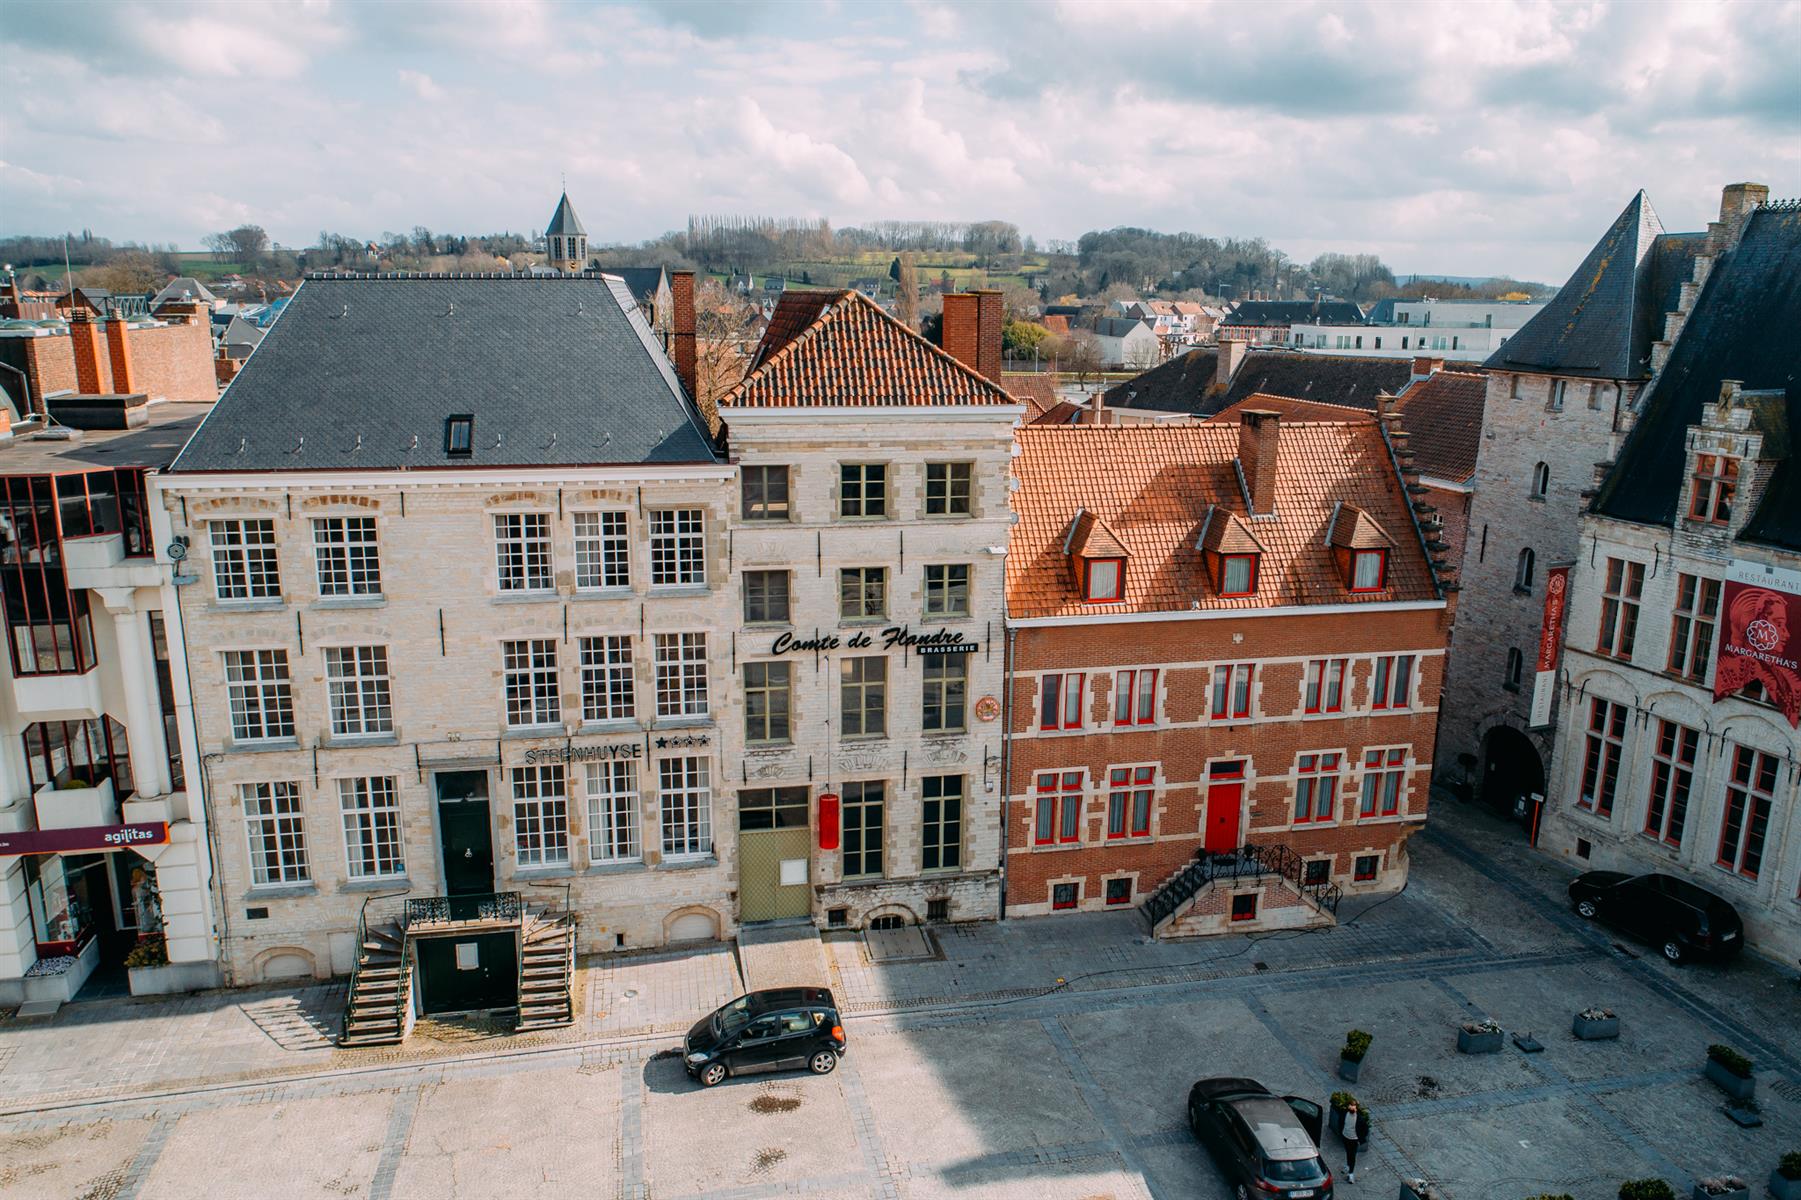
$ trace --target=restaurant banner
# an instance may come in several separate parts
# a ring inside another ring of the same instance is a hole
[[[1734,563],[1722,585],[1720,630],[1715,668],[1714,701],[1736,694],[1752,683],[1760,683],[1769,702],[1782,712],[1793,727],[1801,727],[1801,615],[1801,578],[1794,572],[1778,571],[1747,563]]]
[[[1540,728],[1550,724],[1555,681],[1566,617],[1570,564],[1551,567],[1547,570],[1541,632],[1536,663],[1529,727]]]
[[[170,841],[167,822],[142,823],[0,833],[0,856],[111,851],[129,847],[164,844]]]

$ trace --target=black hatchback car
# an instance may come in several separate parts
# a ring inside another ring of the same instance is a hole
[[[1323,1111],[1319,1104],[1299,1097],[1277,1097],[1256,1080],[1222,1077],[1201,1080],[1193,1085],[1188,1100],[1188,1117],[1191,1128],[1234,1188],[1237,1200],[1249,1200],[1253,1197],[1278,1197],[1282,1200],[1331,1200],[1334,1179],[1319,1155],[1318,1144],[1322,1133]]]
[[[684,1039],[683,1060],[687,1073],[709,1088],[727,1077],[761,1071],[804,1068],[820,1076],[831,1072],[848,1046],[833,994],[824,988],[787,988],[752,992],[731,1002],[694,1025]]]
[[[1744,926],[1731,903],[1685,880],[1658,873],[1630,876],[1620,872],[1596,870],[1579,875],[1569,886],[1569,895],[1578,914],[1587,919],[1598,920],[1658,947],[1666,960],[1677,964],[1692,958],[1727,959],[1742,951]]]

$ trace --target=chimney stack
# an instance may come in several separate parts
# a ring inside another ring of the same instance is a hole
[[[997,289],[979,289],[974,292],[977,299],[977,359],[975,367],[981,374],[996,384],[1001,382],[1002,360],[1003,293]]]
[[[1411,375],[1414,380],[1426,378],[1436,373],[1444,368],[1445,360],[1441,358],[1422,356],[1416,356],[1413,360]]]
[[[946,293],[943,298],[942,348],[965,366],[998,384],[1001,382],[1003,305],[1001,292],[992,288],[961,293]]]
[[[1253,516],[1273,514],[1277,472],[1280,417],[1275,411],[1249,409],[1241,411],[1238,459],[1250,500],[1250,511]]]
[[[1249,344],[1245,339],[1227,337],[1218,339],[1213,387],[1222,391],[1228,387],[1247,354]]]
[[[131,394],[136,392],[127,324],[123,314],[116,314],[106,324],[106,339],[113,383],[113,392],[120,394]]]
[[[101,364],[99,344],[92,314],[84,307],[72,303],[68,321],[76,373],[76,392],[83,395],[96,395],[104,392],[101,376]]]
[[[698,403],[695,294],[694,289],[694,272],[686,270],[671,271],[673,355],[676,372],[689,397]]]
[[[1723,189],[1720,210],[1719,222],[1724,228],[1724,248],[1734,246],[1753,211],[1768,200],[1770,189],[1768,185],[1746,182],[1728,185]]]

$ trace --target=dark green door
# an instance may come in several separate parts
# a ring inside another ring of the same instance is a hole
[[[467,919],[475,916],[478,898],[493,894],[493,855],[486,771],[440,773],[435,776],[446,895],[450,898],[452,919]]]
[[[459,937],[420,938],[415,940],[423,1010],[426,1014],[512,1006],[518,1002],[517,936],[512,931]]]

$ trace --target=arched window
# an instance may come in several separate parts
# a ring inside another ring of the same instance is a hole
[[[1543,499],[1547,497],[1550,475],[1548,465],[1541,461],[1533,469],[1531,497],[1535,499]]]
[[[1535,570],[1535,552],[1530,548],[1521,549],[1517,562],[1515,588],[1519,591],[1530,592],[1533,586]]]
[[[1523,654],[1518,648],[1510,647],[1507,652],[1506,665],[1505,685],[1516,690],[1520,687],[1523,673]]]

